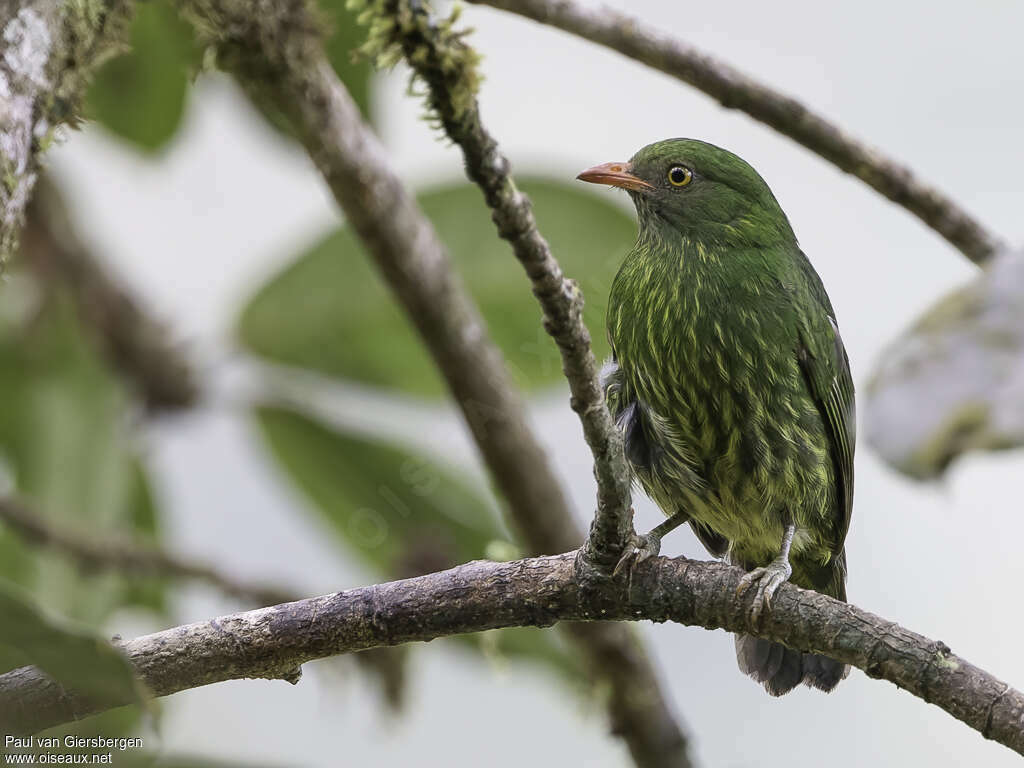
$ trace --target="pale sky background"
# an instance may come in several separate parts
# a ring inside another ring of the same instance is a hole
[[[243,410],[232,406],[246,391],[246,372],[232,362],[230,331],[239,306],[259,283],[338,222],[338,213],[306,157],[262,124],[227,80],[209,76],[194,93],[184,130],[161,158],[146,161],[93,127],[73,135],[49,160],[71,198],[81,230],[146,303],[192,345],[217,396],[203,411],[155,425],[145,439],[174,550],[217,561],[237,575],[275,579],[314,595],[368,582],[368,574],[344,560],[261,448]],[[624,159],[645,143],[672,136],[698,137],[732,149],[753,164],[770,183],[830,292],[860,388],[887,341],[939,295],[973,274],[967,260],[905,212],[788,140],[671,79],[590,44],[498,12],[470,7],[464,16],[484,57],[483,116],[519,171],[542,170],[568,179],[595,162]],[[913,167],[1006,238],[1021,242],[1024,115],[1024,5],[1018,2],[690,3],[618,0],[615,4],[791,94]],[[604,711],[523,666],[496,667],[435,642],[414,653],[408,712],[397,720],[382,713],[375,691],[357,675],[309,674],[296,688],[282,682],[241,681],[183,693],[166,700],[161,739],[168,750],[212,754],[254,765],[326,766],[351,765],[628,765],[623,746],[606,734]],[[1020,454],[967,459],[938,487],[915,486],[890,472],[862,445],[857,457],[856,504],[848,543],[851,601],[937,640],[1016,687],[1024,686],[1019,581],[1024,518],[1019,511]],[[736,670],[732,639],[721,631],[641,624],[702,766],[1011,766],[1020,759],[931,706],[857,671],[830,696],[803,689],[776,700]],[[461,159],[420,121],[421,104],[406,97],[404,73],[380,78],[376,105],[395,164],[413,186],[461,177]],[[394,434],[422,424],[433,449],[479,473],[461,424],[447,411],[346,395],[338,417],[382,422]],[[594,506],[589,458],[565,396],[559,393],[533,404],[536,425],[584,517]],[[206,590],[188,589],[176,605],[181,622],[237,609]],[[688,531],[667,538],[662,553],[707,557]],[[638,500],[638,527],[646,529],[659,519],[650,502]],[[155,628],[124,619],[109,628],[126,635]]]

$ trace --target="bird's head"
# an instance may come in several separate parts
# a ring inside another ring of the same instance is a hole
[[[580,180],[623,188],[628,191],[637,209],[641,230],[653,228],[672,231],[700,241],[733,245],[765,245],[796,240],[787,219],[767,184],[751,166],[733,153],[709,143],[691,139],[668,139],[644,147],[627,162],[605,163],[586,170],[577,176]]]

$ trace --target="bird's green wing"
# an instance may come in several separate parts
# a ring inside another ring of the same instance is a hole
[[[802,319],[797,354],[811,393],[820,411],[826,426],[838,484],[837,493],[838,508],[833,540],[833,554],[840,555],[852,515],[856,429],[854,388],[848,360],[830,302],[817,274],[804,257],[803,261],[805,277],[814,300],[807,307],[809,311]]]

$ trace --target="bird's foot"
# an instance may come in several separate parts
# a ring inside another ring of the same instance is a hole
[[[756,585],[757,589],[751,610],[751,617],[755,626],[759,623],[763,610],[771,610],[771,601],[777,589],[791,577],[792,569],[787,557],[783,558],[778,558],[766,567],[758,567],[747,573],[742,579],[736,591],[736,595],[742,595],[752,586]]]
[[[661,536],[652,530],[649,534],[640,535],[633,533],[625,548],[623,553],[613,572],[613,577],[619,575],[627,566],[630,572],[640,563],[651,557],[656,557],[660,552]]]

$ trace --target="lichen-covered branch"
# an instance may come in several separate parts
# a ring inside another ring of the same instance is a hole
[[[330,655],[509,626],[548,626],[560,621],[625,620],[650,619],[758,635],[804,650],[823,653],[864,670],[869,676],[884,679],[941,708],[986,736],[1024,755],[1024,695],[953,653],[949,648],[849,604],[786,583],[775,596],[771,612],[757,626],[750,617],[751,592],[736,594],[743,571],[721,563],[655,557],[637,566],[630,580],[608,580],[594,587],[580,587],[575,568],[576,551],[564,554],[505,563],[477,561],[431,575],[351,590],[179,627],[126,642],[123,648],[145,684],[157,696],[234,678],[279,678],[296,681],[301,663]],[[0,676],[0,730],[32,732],[96,712],[100,707],[58,687],[33,668],[23,668]]]
[[[59,2],[55,0],[0,0],[0,176],[0,268],[16,250],[19,233],[37,176],[39,155],[50,143],[58,126],[76,119],[80,101],[93,71],[107,57],[120,51],[125,39],[132,6],[129,0],[82,0],[78,2]]]
[[[378,139],[362,120],[357,108],[325,59],[316,26],[302,3],[284,5],[266,0],[182,0],[183,11],[215,47],[219,61],[259,103],[273,103],[289,121],[436,363],[463,414],[497,488],[507,502],[510,522],[532,553],[551,553],[576,548],[583,538],[545,454],[528,425],[523,404],[475,306],[452,267],[445,248],[390,163]],[[637,765],[665,768],[688,768],[687,742],[664,695],[656,673],[638,637],[627,626],[567,624],[567,632],[588,663],[597,682],[607,687],[611,729],[626,741]]]
[[[1024,251],[999,253],[982,272],[937,301],[892,342],[879,358],[867,384],[863,423],[867,442],[890,466],[918,480],[934,480],[943,475],[958,458],[973,451],[1008,451],[1024,445],[1024,344]]]
[[[20,253],[28,266],[40,277],[46,288],[61,286],[71,295],[83,324],[92,331],[102,353],[151,412],[188,408],[196,404],[199,394],[196,372],[163,323],[150,315],[78,238],[56,187],[45,175],[39,181],[27,214]]]
[[[571,0],[469,0],[527,17],[605,46],[678,79],[706,93],[727,108],[739,109],[856,177],[893,202],[911,212],[974,262],[982,263],[1005,246],[950,196],[918,179],[907,166],[858,141],[841,128],[817,114],[797,100],[759,82],[728,65],[628,15],[606,8],[586,8]]]
[[[228,576],[214,567],[168,553],[144,542],[131,540],[106,531],[101,538],[67,528],[55,526],[23,502],[13,498],[0,498],[0,522],[30,543],[56,551],[77,563],[82,570],[99,572],[114,571],[120,574],[194,581],[214,587],[225,594],[251,604],[265,605],[296,600],[295,594],[272,586],[245,582]]]
[[[593,454],[598,490],[597,510],[585,551],[587,558],[609,574],[620,558],[631,530],[630,505],[630,474],[624,458],[621,435],[606,407],[588,331],[582,319],[583,297],[576,282],[566,278],[537,227],[528,198],[517,189],[510,175],[510,164],[482,122],[476,98],[475,52],[463,42],[463,34],[452,29],[452,20],[435,22],[417,0],[385,0],[366,4],[375,21],[368,46],[378,49],[378,55],[388,57],[391,47],[399,46],[410,67],[429,89],[428,103],[449,137],[462,149],[467,175],[481,188],[500,236],[508,241],[526,272],[543,311],[545,330],[556,340],[572,396],[572,406],[579,415],[586,440]]]

